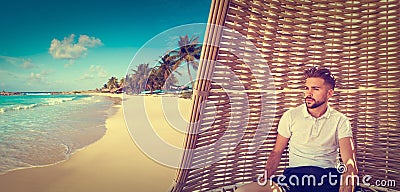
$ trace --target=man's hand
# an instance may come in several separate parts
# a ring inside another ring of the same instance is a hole
[[[279,134],[278,134],[274,149],[271,152],[268,158],[266,163],[265,170],[266,175],[264,177],[267,179],[269,179],[274,173],[277,169],[279,165],[281,158],[282,155],[288,143],[289,139],[284,137]]]
[[[275,151],[272,151],[269,156],[265,166],[264,176],[260,175],[257,180],[257,181],[259,185],[264,186],[266,185],[268,180],[269,180],[276,170],[279,165],[279,164],[281,157],[282,154]]]
[[[260,185],[264,186],[266,183],[274,173],[278,167],[281,159],[282,154],[288,143],[289,139],[282,136],[278,133],[278,134],[274,149],[271,152],[268,158],[265,166],[265,170],[264,177],[258,177],[257,181],[259,185]]]
[[[357,175],[352,171],[348,171],[344,173],[343,172],[341,179],[341,183],[340,187],[339,192],[353,192],[358,180]]]
[[[275,172],[277,169],[279,165],[281,159],[282,153],[277,153],[279,152],[272,151],[266,163],[265,168],[265,178],[269,179]]]
[[[356,185],[359,181],[357,176],[358,172],[355,154],[355,150],[354,143],[353,139],[350,137],[346,137],[339,140],[340,152],[343,163],[346,165],[347,171],[342,174],[341,183],[340,189],[339,192],[353,192]]]

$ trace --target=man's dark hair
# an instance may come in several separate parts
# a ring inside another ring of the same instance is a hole
[[[331,86],[332,89],[336,88],[335,87],[335,83],[336,81],[334,77],[331,73],[329,69],[319,67],[315,67],[315,66],[305,70],[305,78],[310,78],[315,77],[324,79],[325,83],[326,83]]]

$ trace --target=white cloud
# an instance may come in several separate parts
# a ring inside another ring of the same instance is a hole
[[[0,56],[0,59],[2,59],[6,61],[8,63],[12,64],[13,65],[17,65],[19,58],[12,57],[6,56]]]
[[[22,67],[25,69],[29,69],[34,67],[36,66],[32,63],[31,59],[23,59]]]
[[[45,75],[48,75],[54,72],[54,70],[41,70],[43,71],[39,74]]]
[[[80,79],[81,80],[89,79],[93,79],[95,77],[93,75],[86,73],[82,75]]]
[[[44,81],[45,78],[44,77],[41,73],[37,73],[31,72],[30,77],[31,80],[35,80]]]
[[[94,37],[90,37],[86,35],[80,35],[78,39],[78,42],[75,42],[75,36],[76,35],[72,34],[68,37],[63,37],[65,38],[61,41],[55,38],[52,40],[50,45],[49,52],[55,59],[75,59],[86,55],[88,48],[96,47],[99,46],[103,45],[103,44],[100,39]]]
[[[100,39],[94,37],[90,37],[86,35],[80,35],[78,42],[78,44],[83,45],[87,47],[95,47],[99,45],[99,46],[103,44],[102,43]]]
[[[73,65],[75,61],[73,60],[69,60],[68,63],[64,64],[64,68],[67,68]]]
[[[47,77],[51,72],[52,74],[52,71],[44,70],[43,70],[39,73],[37,73],[31,72],[29,76],[29,80],[32,81],[37,81],[41,82],[45,84],[51,84],[47,81]]]
[[[27,58],[21,58],[5,56],[0,56],[0,59],[4,59],[6,62],[11,64],[17,67],[21,67],[25,69],[28,69],[36,67],[37,66],[33,64],[31,59],[30,58],[26,59]]]
[[[92,79],[96,77],[99,78],[106,78],[108,74],[105,69],[101,66],[97,65],[92,65],[88,68],[90,69],[80,77],[80,80],[87,79]]]
[[[91,65],[89,69],[90,72],[96,73],[98,77],[103,78],[107,77],[107,73],[103,67],[101,66],[95,65]]]
[[[16,74],[8,71],[2,70],[0,70],[0,76],[1,78],[5,78],[5,79],[9,78],[19,79],[19,76]],[[5,80],[3,79],[1,79],[3,80]]]
[[[55,85],[59,85],[64,84],[67,82],[64,80],[55,80],[54,83]]]

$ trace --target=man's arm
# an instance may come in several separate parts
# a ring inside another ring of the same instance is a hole
[[[343,162],[346,166],[347,167],[347,171],[342,174],[342,184],[339,191],[342,192],[350,192],[354,191],[355,181],[357,181],[355,177],[358,173],[357,165],[356,160],[355,149],[354,142],[352,137],[344,137],[339,140],[339,144],[341,157]]]
[[[274,173],[279,165],[281,158],[282,154],[288,143],[289,140],[290,139],[282,136],[278,133],[278,134],[274,148],[271,152],[267,160],[265,169],[266,167],[267,178],[270,178]]]

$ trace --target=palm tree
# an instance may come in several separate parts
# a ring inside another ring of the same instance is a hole
[[[177,62],[175,64],[174,68],[178,68],[179,66],[182,62],[186,62],[188,73],[190,80],[190,82],[193,82],[193,78],[191,74],[190,67],[191,65],[193,69],[197,70],[198,66],[198,64],[197,60],[200,59],[201,49],[202,45],[198,43],[198,38],[200,37],[192,37],[189,39],[188,35],[184,35],[186,36],[180,36],[180,41],[179,39],[178,44],[180,48],[178,52],[179,58]]]
[[[165,80],[164,86],[166,90],[171,90],[172,85],[173,86],[177,86],[178,82],[179,84],[178,78],[175,78],[177,77],[173,74],[172,74],[168,77],[169,78]]]
[[[134,94],[136,94],[140,92],[139,89],[139,80],[138,75],[137,77],[134,73],[130,73],[132,74],[129,74],[130,79],[128,80],[130,80],[129,83],[131,89],[131,93]]]
[[[160,55],[160,60],[158,62],[160,66],[158,67],[158,71],[161,72],[166,80],[173,71],[173,67],[175,64],[177,59],[177,55],[171,55],[171,52],[167,52],[164,56],[161,57]]]
[[[180,74],[176,69],[177,66],[175,65],[179,58],[179,55],[173,53],[175,52],[172,51],[167,53],[163,56],[161,57],[160,55],[160,60],[158,61],[159,65],[159,66],[155,68],[155,72],[158,74],[160,82],[159,83],[164,86],[166,90],[170,89],[170,86],[175,84],[177,81],[176,77],[174,76],[174,72],[180,75]]]
[[[125,78],[122,79],[124,79],[123,86],[123,88],[124,86],[123,91],[128,94],[130,93],[133,93],[134,87],[132,81],[131,74],[126,74]]]
[[[112,77],[108,80],[107,85],[107,86],[110,91],[114,89],[118,88],[118,79],[116,77]]]
[[[125,78],[121,78],[119,84],[118,83],[119,87],[125,87]]]
[[[134,85],[135,89],[135,91],[133,92],[139,93],[146,89],[147,87],[146,85],[151,73],[152,69],[153,68],[150,68],[148,63],[144,64],[140,64],[135,71],[135,69],[132,69],[132,73],[133,72],[131,80]]]
[[[163,84],[164,84],[164,78],[162,74],[158,72],[157,68],[153,68],[147,80],[146,87],[147,90],[150,90],[151,94],[154,90],[159,90],[161,89]]]
[[[117,86],[118,84],[118,90],[117,88],[118,93],[124,92],[125,86],[125,79],[123,76],[118,83]]]

